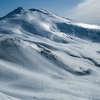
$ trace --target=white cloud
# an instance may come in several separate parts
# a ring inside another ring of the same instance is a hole
[[[68,17],[77,21],[79,21],[92,24],[96,24],[100,25],[100,0],[83,0],[85,1],[79,4],[73,9],[67,13],[67,17]]]

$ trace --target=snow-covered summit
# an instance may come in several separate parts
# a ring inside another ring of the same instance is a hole
[[[100,30],[99,26],[85,24],[81,23],[77,23],[74,21],[58,16],[58,15],[51,12],[47,10],[43,9],[28,9],[28,10],[24,8],[20,7],[18,7],[18,8],[14,10],[5,16],[1,18],[0,23],[0,33],[7,34],[5,33],[10,34],[8,33],[13,34],[14,33],[21,34],[32,34],[44,37],[49,39],[53,41],[63,41],[67,42],[66,36],[67,37],[76,37],[88,40],[91,40],[95,42],[99,42],[100,40]]]
[[[3,19],[9,18],[14,16],[15,15],[19,14],[23,14],[29,11],[27,10],[26,9],[22,7],[19,7],[13,10],[13,11],[9,13],[5,16],[1,18],[0,19],[0,20]]]
[[[19,7],[13,11],[12,10],[12,14],[20,14],[28,12],[28,10],[22,7]]]

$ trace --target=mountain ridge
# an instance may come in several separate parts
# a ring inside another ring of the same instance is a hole
[[[5,25],[4,28],[9,26],[13,24],[13,27],[17,25],[17,27],[20,27],[20,29],[14,29],[19,33],[21,34],[22,32],[20,31],[24,30],[29,33],[35,34],[36,36],[36,34],[41,36],[49,38],[54,37],[59,37],[59,35],[64,36],[60,34],[64,34],[76,37],[81,38],[88,40],[92,40],[94,42],[100,42],[100,30],[98,26],[85,24],[79,23],[74,22],[67,19],[65,19],[59,16],[48,11],[41,9],[43,10],[34,9],[26,10],[25,8],[19,7],[18,8],[8,14],[2,18],[1,23],[1,28],[3,25],[3,21],[6,23],[4,23]],[[7,33],[14,33],[10,27],[11,30],[8,29],[8,31],[12,31],[11,32],[7,32],[7,30],[2,28],[0,32]],[[8,26],[6,25],[10,22],[11,24]],[[47,32],[49,34],[43,34]],[[4,20],[2,19],[6,19]],[[37,28],[38,26],[38,30]],[[41,34],[40,32],[41,30]],[[63,41],[65,41],[64,39]],[[45,32],[42,32],[43,31]]]

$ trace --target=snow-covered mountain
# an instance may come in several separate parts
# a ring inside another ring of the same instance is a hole
[[[27,9],[19,7],[0,19],[0,100],[68,100],[100,100],[100,94],[99,96],[100,88],[100,77],[99,79],[100,73],[100,26],[94,25],[90,25],[73,21],[69,19],[64,18],[57,15],[44,9]]]

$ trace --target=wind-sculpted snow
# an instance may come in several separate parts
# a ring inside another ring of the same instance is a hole
[[[71,100],[75,99],[76,100],[81,100],[79,99],[88,100],[95,99],[99,100],[100,96],[99,95],[100,90],[98,89],[100,88],[99,84],[100,80],[99,78],[100,72],[99,74],[100,68],[92,61],[98,62],[99,65],[100,57],[98,53],[96,52],[100,50],[100,48],[99,44],[85,41],[78,42],[78,40],[77,39],[77,43],[69,43],[65,44],[61,43],[60,44],[49,40],[44,38],[37,38],[37,36],[28,36],[24,37],[20,35],[14,36],[16,35],[11,35],[10,37],[6,35],[0,37],[0,91],[8,95],[25,100],[35,100],[37,97],[37,100],[51,100],[49,99],[58,100],[62,100],[60,99],[66,100],[67,97]]]
[[[19,7],[18,8],[8,14],[0,19],[0,33],[7,34],[15,34],[13,33],[20,34],[32,34],[37,35],[48,38],[49,39],[56,42],[65,42],[66,44],[66,35],[69,35],[74,37],[78,37],[82,39],[90,40],[94,42],[100,42],[100,26],[84,24],[85,23],[78,23],[74,21],[72,21],[68,19],[63,18],[55,14],[43,9],[37,10],[39,9],[32,9],[26,10],[25,8]],[[65,39],[64,37],[65,35]],[[62,37],[64,38],[61,38]]]
[[[73,36],[88,40],[92,40],[94,42],[100,42],[100,29],[97,29],[95,28],[96,29],[92,28],[94,29],[88,28],[80,27],[76,25],[69,24],[65,23],[57,23],[57,26],[60,31]]]
[[[2,19],[0,25],[0,100],[68,100],[100,100],[100,94],[99,96],[100,90],[100,52],[99,35],[99,29],[92,29],[80,27],[72,24],[70,21],[48,11],[43,9],[39,10],[35,9],[26,10],[23,8],[17,8],[18,11],[14,10],[14,16],[5,17],[6,20]],[[94,37],[87,35],[87,32],[91,32],[91,35],[93,30],[96,41]],[[94,42],[90,41],[93,40]]]

